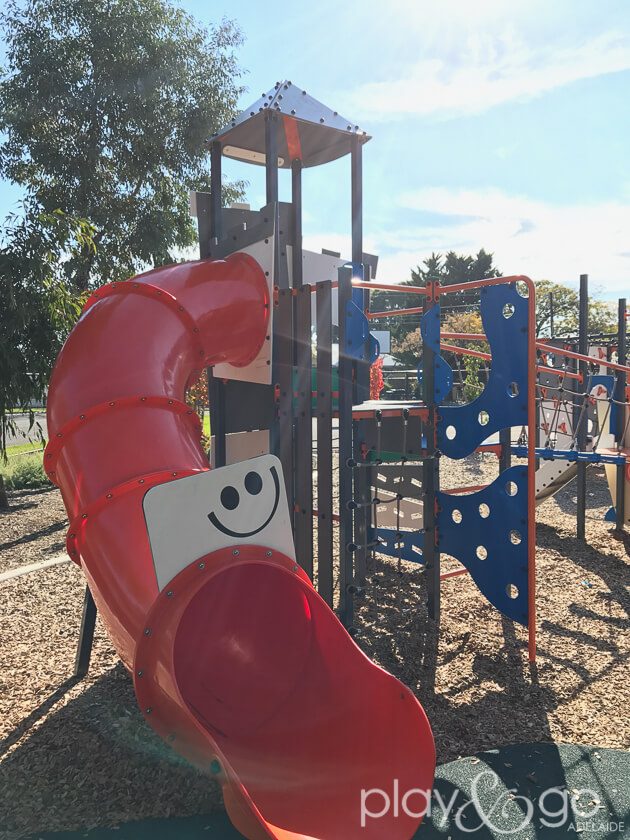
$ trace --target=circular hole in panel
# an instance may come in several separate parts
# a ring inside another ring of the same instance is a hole
[[[515,311],[514,305],[510,303],[506,303],[503,307],[502,312],[504,319],[508,319],[512,317]]]
[[[505,486],[505,490],[508,496],[513,496],[517,495],[518,487],[514,481],[508,481]]]
[[[483,560],[487,559],[488,554],[487,550],[484,545],[479,545],[476,549],[476,554],[478,558],[478,559]]]
[[[514,398],[519,395],[519,388],[517,382],[511,382],[507,388],[507,392],[509,397]]]
[[[509,599],[515,599],[519,596],[519,591],[517,586],[513,584],[508,584],[506,587],[506,593]]]
[[[520,297],[525,298],[529,298],[529,290],[527,284],[523,281],[516,281],[516,290]]]
[[[490,420],[490,414],[485,410],[479,411],[478,421],[481,426],[484,426],[488,424]]]
[[[511,530],[509,534],[510,540],[513,545],[517,545],[521,543],[522,539],[521,533],[516,530]]]
[[[457,431],[455,427],[451,425],[446,428],[445,433],[446,436],[448,440],[452,440],[456,437]]]
[[[462,514],[460,510],[456,509],[452,511],[452,517],[454,523],[459,524],[462,522]]]
[[[479,506],[479,513],[482,518],[488,518],[490,514],[490,509],[489,505],[485,503],[481,503]]]

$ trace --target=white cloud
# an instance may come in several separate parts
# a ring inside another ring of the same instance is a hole
[[[417,229],[396,230],[373,243],[381,257],[378,278],[396,283],[409,277],[409,270],[434,250],[443,253],[448,250],[464,253],[474,253],[482,247],[494,253],[496,263],[505,274],[525,274],[536,280],[545,278],[564,283],[576,284],[581,273],[589,273],[592,288],[601,287],[604,298],[630,294],[630,206],[615,201],[565,206],[547,203],[493,189],[477,190],[457,190],[442,188],[427,188],[401,195],[399,207],[442,215],[441,224],[419,220]]]
[[[543,42],[525,39],[510,27],[498,32],[469,31],[458,44],[423,50],[425,57],[404,69],[397,77],[365,83],[346,95],[347,109],[361,120],[378,121],[415,115],[448,118],[484,112],[496,106],[513,101],[526,101],[576,81],[630,69],[630,35],[620,31],[610,31],[569,43],[565,39]]]

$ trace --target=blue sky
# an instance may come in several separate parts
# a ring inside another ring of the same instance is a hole
[[[246,39],[239,58],[246,71],[243,108],[280,79],[289,79],[374,135],[364,150],[364,247],[381,255],[379,279],[395,282],[409,277],[409,270],[433,251],[475,252],[480,246],[492,251],[502,271],[573,284],[586,271],[605,299],[630,294],[630,6],[626,0],[556,0],[552,4],[535,0],[387,0],[295,2],[244,0],[182,0],[182,5],[205,24],[225,16],[238,21]],[[335,248],[349,254],[349,159],[306,172],[304,188],[306,246]],[[249,179],[248,199],[254,207],[264,203],[264,174],[259,168],[226,161],[226,174]],[[4,195],[1,210],[18,196],[12,191]],[[288,178],[281,178],[281,196],[288,198]]]

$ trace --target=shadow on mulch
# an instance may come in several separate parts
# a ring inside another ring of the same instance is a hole
[[[459,840],[470,836],[480,840],[496,840],[512,835],[520,840],[554,840],[584,834],[593,840],[624,836],[630,820],[630,792],[625,782],[630,772],[630,757],[627,752],[572,745],[527,743],[509,746],[446,764],[437,768],[430,810],[413,840]],[[212,840],[240,840],[243,836],[231,826],[225,812],[178,819],[153,819],[127,823],[114,828],[99,828],[91,831],[48,833],[38,835],[30,840],[79,840],[84,837],[94,840],[191,840],[202,837]],[[385,803],[385,798],[378,794],[366,800],[366,820],[374,820]],[[423,799],[408,799],[408,808],[420,810]],[[392,804],[393,790],[384,789],[384,793]]]
[[[537,538],[539,542],[543,542],[546,548],[555,550],[570,558],[572,562],[586,573],[590,573],[599,577],[609,589],[611,600],[615,600],[624,610],[630,616],[630,566],[619,556],[600,550],[593,546],[580,541],[573,536],[561,535],[552,527],[540,522],[537,526]],[[611,617],[603,614],[597,617],[607,623]],[[621,540],[626,548],[628,551],[628,540]]]
[[[11,503],[8,508],[0,507],[0,516],[4,513],[12,513],[16,511],[26,510],[28,509],[37,507],[37,502],[25,502],[21,504],[17,504]]]
[[[378,560],[370,579],[365,604],[359,608],[358,624],[366,629],[356,639],[367,654],[415,691],[432,724],[440,763],[481,750],[526,739],[540,741],[551,739],[549,715],[574,700],[586,688],[606,679],[614,669],[628,661],[630,654],[619,649],[617,634],[628,626],[624,618],[610,614],[612,604],[618,605],[630,616],[630,567],[623,558],[557,533],[550,525],[538,524],[538,541],[547,549],[554,549],[574,562],[576,579],[585,576],[585,593],[589,593],[587,577],[598,578],[607,591],[594,593],[592,605],[571,601],[557,618],[539,620],[538,665],[529,665],[525,660],[523,635],[511,621],[501,618],[501,633],[485,637],[479,632],[491,607],[481,600],[462,609],[461,599],[456,607],[458,611],[470,610],[468,628],[462,620],[453,628],[449,617],[444,620],[440,639],[435,623],[427,618],[424,575],[412,572],[398,578],[391,561]],[[571,655],[567,650],[598,650],[607,656],[607,664],[599,668]],[[575,674],[575,685],[568,687],[554,679],[558,669]],[[564,623],[562,616],[568,614],[579,620]],[[396,628],[390,635],[379,632],[383,628]],[[435,686],[438,670],[442,673],[441,685]],[[449,607],[445,591],[443,616]]]
[[[218,786],[167,747],[146,724],[136,704],[131,679],[122,665],[117,665],[101,676],[54,712],[49,710],[79,685],[76,679],[66,680],[0,743],[0,813],[5,814],[0,831],[0,837],[16,838],[38,829],[63,829],[86,825],[111,824],[128,820],[131,813],[139,817],[210,812],[221,804]]]
[[[376,636],[370,628],[356,639],[367,654],[400,680],[410,686],[424,707],[433,728],[439,763],[492,747],[516,742],[524,738],[543,741],[550,738],[548,713],[557,707],[558,700],[553,689],[539,683],[537,667],[523,662],[524,641],[518,638],[512,621],[502,618],[500,642],[493,651],[488,644],[484,650],[473,649],[472,633],[468,631],[445,638],[444,628],[441,637],[435,622],[428,619],[423,576],[415,576],[416,582],[404,596],[396,598],[384,583],[382,595],[377,602],[377,616],[368,603],[362,616],[371,626],[396,627],[396,632],[386,638]],[[448,685],[436,686],[437,671],[449,667]],[[407,620],[399,602],[407,599],[416,605]],[[378,575],[389,576],[392,569],[377,561]],[[476,698],[469,702],[461,701],[460,696],[471,689]],[[458,667],[461,656],[467,657],[471,664],[460,672]],[[405,590],[414,576],[410,574],[401,586]],[[480,603],[478,608],[486,610],[486,606]]]
[[[8,541],[0,544],[0,550],[7,550],[39,539],[65,529],[68,527],[68,521],[57,523],[55,523],[11,541]],[[64,542],[59,544],[63,546]]]

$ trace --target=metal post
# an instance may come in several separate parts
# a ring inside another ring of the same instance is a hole
[[[579,365],[584,393],[581,401],[577,398],[577,419],[578,425],[576,437],[578,451],[582,452],[586,450],[588,428],[587,401],[589,396],[587,392],[588,364],[582,360]],[[582,273],[580,277],[579,300],[578,352],[585,355],[588,351],[588,275]],[[578,540],[585,541],[586,514],[586,462],[577,461],[577,515],[576,532]]]
[[[427,421],[425,426],[426,444],[425,458],[422,467],[423,503],[425,536],[424,545],[424,556],[427,582],[428,602],[428,617],[439,623],[440,615],[440,557],[438,539],[436,531],[436,498],[439,487],[439,464],[436,448],[436,428],[438,407],[435,400],[435,369],[436,351],[425,341],[422,348],[422,381],[423,401],[428,411]],[[434,294],[439,284],[435,281],[428,281],[427,286],[427,293],[424,304],[425,313],[438,304],[438,297]]]
[[[354,608],[352,591],[353,583],[353,556],[355,548],[353,540],[353,511],[348,507],[353,497],[353,423],[352,419],[353,399],[353,359],[347,354],[346,331],[346,310],[352,294],[352,270],[348,265],[339,269],[338,295],[339,331],[339,396],[338,401],[339,449],[339,534],[340,558],[339,581],[339,601],[340,619],[346,628],[351,628],[354,617]]]
[[[292,218],[293,226],[292,267],[292,281],[293,288],[301,288],[303,283],[303,254],[302,211],[302,162],[297,159],[292,161],[291,167],[292,181]]]
[[[363,262],[363,227],[362,206],[363,202],[362,191],[362,145],[358,136],[354,134],[352,138],[351,153],[351,211],[352,233],[352,262],[358,264]]]
[[[542,422],[543,417],[542,402],[542,389],[538,387],[540,380],[540,373],[536,370],[534,373],[534,393],[533,397],[534,401],[534,407],[535,427],[533,434],[534,434],[534,446],[538,449],[541,443],[540,425]],[[536,458],[536,470],[540,469],[540,458]],[[532,430],[528,428],[528,434],[532,434]]]
[[[295,409],[295,445],[294,456],[295,482],[294,527],[296,551],[300,563],[309,576],[313,578],[313,506],[312,417],[311,286],[303,286],[302,229],[302,165],[300,159],[292,160],[292,277],[294,293],[293,302],[294,341],[293,352],[296,375],[295,389],[297,393]]]
[[[361,265],[361,280],[370,281],[369,269],[363,265],[363,195],[362,172],[362,144],[358,135],[353,135],[351,146],[351,220],[352,246],[351,250],[355,277]],[[368,504],[356,512],[354,518],[354,542],[357,546],[354,565],[356,581],[359,586],[364,585],[367,559],[367,549],[363,547],[366,543],[371,523],[372,508]],[[369,399],[370,361],[366,360],[353,363],[353,403],[360,403]],[[368,498],[371,481],[371,470],[361,469],[354,477],[354,495],[357,501],[364,502]],[[355,457],[361,458],[360,423],[353,423],[353,448]],[[364,311],[369,308],[369,292],[365,289],[359,297],[362,303],[360,308]]]
[[[277,164],[278,156],[278,144],[277,129],[278,123],[276,117],[273,113],[268,112],[265,116],[265,160],[266,182],[266,200],[267,204],[278,201],[278,168]]]
[[[625,372],[618,371],[614,396],[617,403],[615,438],[617,442],[618,449],[623,449],[625,445],[624,434],[626,423],[626,388],[627,378]],[[619,536],[623,535],[625,523],[625,480],[626,464],[619,464],[616,469],[616,523],[615,530]],[[618,302],[618,364],[623,365],[627,364],[626,339],[626,298],[621,298]]]
[[[212,369],[208,368],[207,372],[211,425],[211,433],[214,437],[214,454],[213,467],[225,466],[227,458],[226,453],[226,435],[227,429],[226,406],[226,386],[222,380],[214,377]],[[200,235],[200,255],[202,259],[208,256],[212,240],[220,240],[222,233],[222,150],[220,141],[216,141],[211,144],[211,185],[209,215],[209,238],[202,240]]]
[[[93,642],[97,610],[90,589],[86,586],[85,592],[81,625],[75,661],[74,675],[78,678],[84,677],[88,672]]]
[[[318,541],[317,552],[318,586],[319,593],[329,606],[333,607],[333,480],[332,419],[333,397],[332,358],[332,288],[330,282],[321,282],[316,285],[317,370],[316,375],[317,397],[316,401],[317,421],[317,498]]]
[[[277,115],[271,112],[265,112],[265,147],[266,203],[272,206],[275,217],[274,258],[274,273],[273,282],[275,302],[274,313],[273,374],[276,397],[276,418],[270,431],[271,451],[279,457],[282,463],[289,506],[293,511],[294,501],[293,443],[293,375],[294,341],[293,302],[291,292],[286,281],[281,284],[279,280],[280,249],[279,244],[278,179],[278,131],[279,123]]]

